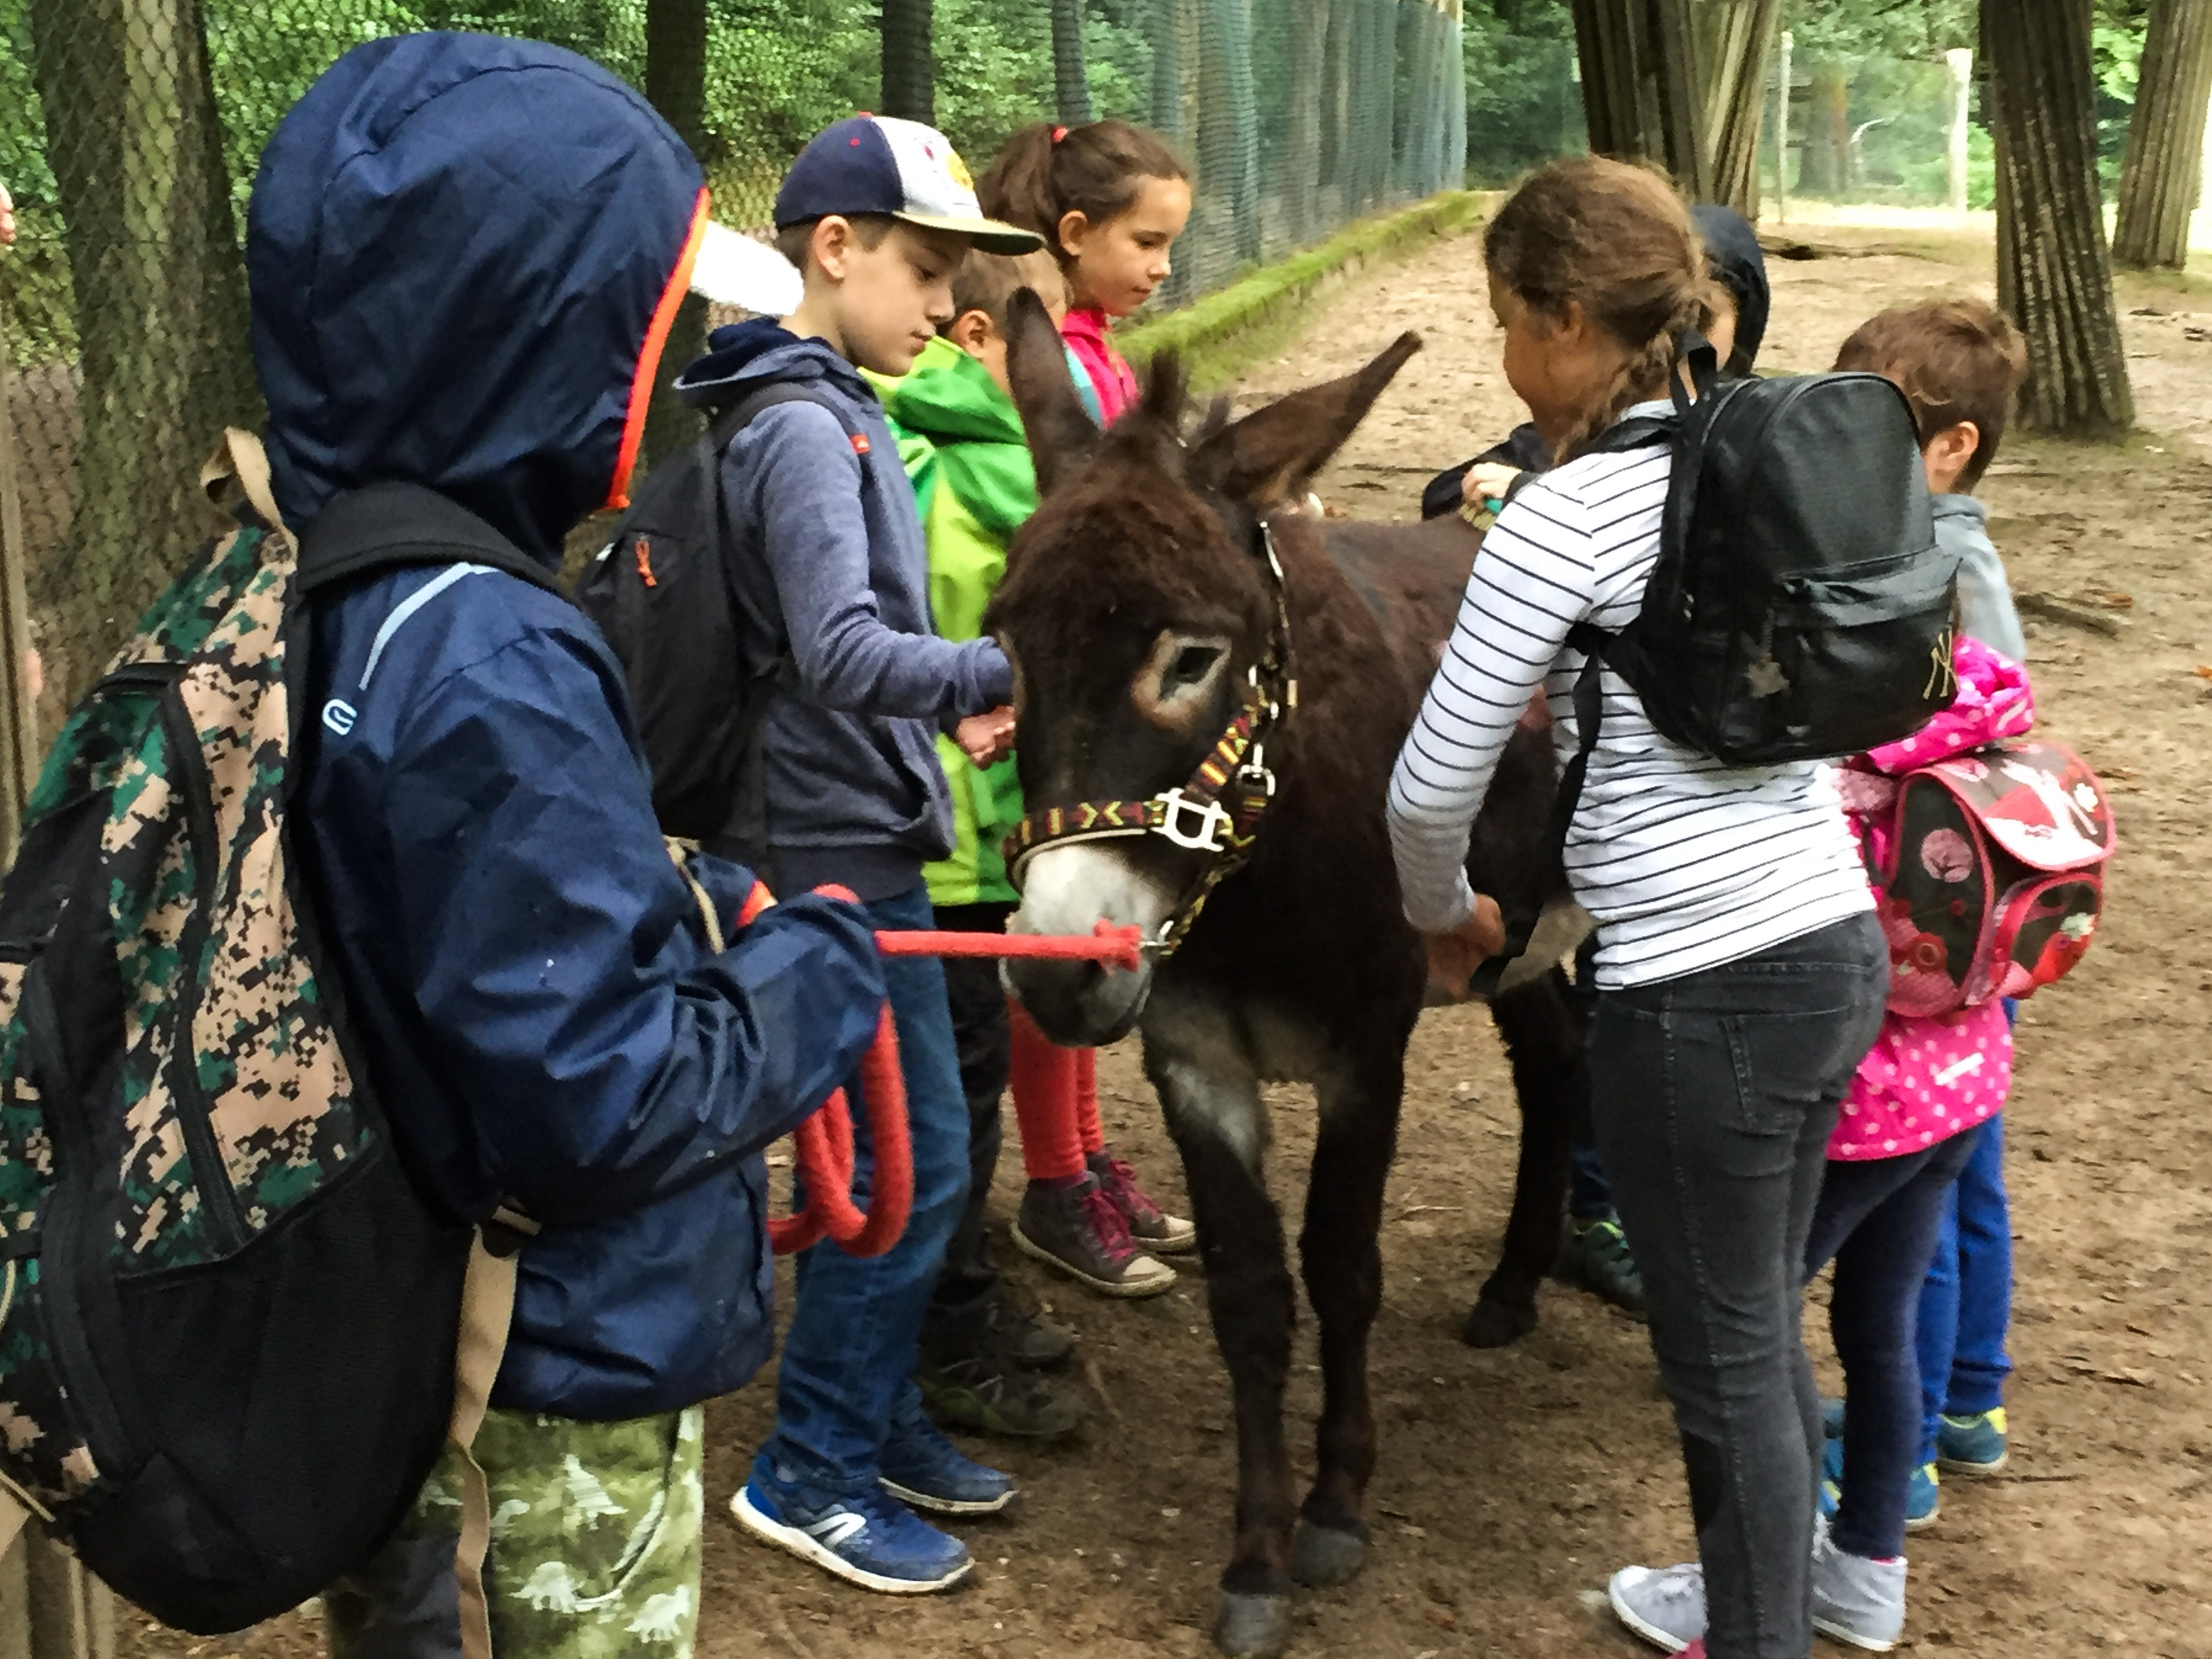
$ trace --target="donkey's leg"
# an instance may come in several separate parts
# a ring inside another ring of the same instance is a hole
[[[1515,1199],[1498,1265],[1485,1285],[1463,1327],[1462,1339],[1474,1347],[1498,1347],[1514,1341],[1536,1325],[1536,1288],[1557,1261],[1577,1091],[1583,1087],[1583,1017],[1564,972],[1557,969],[1496,1000],[1492,1012],[1509,1053],[1522,1115],[1522,1134]]]
[[[1261,1165],[1265,1130],[1258,1086],[1249,1059],[1222,1019],[1163,1018],[1157,1006],[1146,1017],[1146,1064],[1181,1152],[1194,1213],[1214,1334],[1231,1379],[1237,1432],[1238,1479],[1234,1550],[1222,1577],[1214,1632],[1219,1648],[1232,1656],[1280,1654],[1290,1634],[1291,1582],[1288,1565],[1295,1504],[1282,1417],[1294,1308],[1280,1218],[1266,1190]],[[1156,1035],[1163,1024],[1173,1031],[1172,1048]]]
[[[1402,1054],[1386,1048],[1331,1068],[1320,1083],[1319,1126],[1300,1246],[1304,1277],[1318,1322],[1325,1397],[1316,1431],[1317,1469],[1314,1486],[1305,1501],[1292,1553],[1291,1574],[1311,1586],[1348,1581],[1363,1563],[1370,1534],[1360,1511],[1376,1459],[1376,1437],[1368,1385],[1368,1338],[1382,1293],[1379,1230],[1385,1186],[1395,1146],[1403,1085]]]

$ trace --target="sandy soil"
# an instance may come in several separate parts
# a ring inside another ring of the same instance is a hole
[[[2019,1259],[2012,1469],[2000,1480],[1948,1486],[1942,1523],[1913,1540],[1911,1645],[1982,1656],[2095,1648],[2171,1659],[2212,1659],[2212,1423],[2203,1403],[2212,1370],[2212,1290],[2197,1264],[2212,1244],[2212,1152],[2204,1132],[2212,902],[2196,813],[2212,804],[2212,611],[2199,568],[2212,551],[2212,283],[2128,283],[2130,352],[2148,437],[2112,451],[2014,441],[1984,489],[2018,588],[2129,595],[2120,636],[2030,624],[2046,729],[2081,750],[2113,784],[2124,834],[2102,940],[2076,975],[2023,1011],[2010,1151]],[[1497,1041],[1481,1012],[1452,1010],[1425,1020],[1410,1057],[1405,1128],[1386,1219],[1387,1296],[1374,1340],[1382,1462],[1370,1494],[1376,1549],[1355,1586],[1304,1598],[1296,1655],[1414,1659],[1510,1650],[1532,1659],[1643,1652],[1601,1609],[1603,1577],[1622,1562],[1680,1559],[1692,1546],[1673,1433],[1641,1327],[1584,1296],[1553,1287],[1537,1333],[1506,1352],[1471,1352],[1454,1333],[1498,1244],[1514,1141],[1512,1102]],[[1082,1443],[1052,1449],[992,1448],[1029,1490],[1018,1516],[964,1528],[981,1568],[963,1592],[908,1605],[848,1591],[739,1537],[722,1509],[769,1418],[767,1381],[712,1408],[704,1656],[868,1659],[895,1656],[1200,1655],[1229,1529],[1232,1453],[1225,1385],[1194,1281],[1152,1304],[1115,1307],[1034,1278],[1016,1269],[1083,1338],[1081,1364],[1105,1402]],[[1361,278],[1334,298],[1293,353],[1250,376],[1249,390],[1269,394],[1353,366],[1410,326],[1430,343],[1323,483],[1323,495],[1364,516],[1410,516],[1423,477],[1486,444],[1516,418],[1501,380],[1474,238]],[[1891,301],[1986,284],[1989,243],[1967,233],[1821,227],[1806,233],[1853,255],[1778,264],[1770,364],[1820,368],[1856,320]],[[1157,1111],[1126,1045],[1101,1068],[1109,1132],[1167,1195],[1181,1186]],[[304,1654],[313,1638],[298,1617],[219,1642],[134,1630],[125,1650],[138,1655]],[[1277,1091],[1273,1186],[1293,1204],[1312,1140],[1310,1097]],[[1291,1390],[1294,1444],[1303,1460],[1318,1391],[1306,1329]]]

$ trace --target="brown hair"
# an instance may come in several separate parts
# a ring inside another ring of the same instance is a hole
[[[1066,302],[1066,278],[1054,257],[1042,248],[1025,254],[1012,257],[971,251],[954,273],[951,288],[956,318],[971,312],[982,312],[1003,337],[1008,327],[1008,310],[1016,294],[1025,289],[1032,290],[1049,307]]]
[[[1562,461],[1607,427],[1637,398],[1662,388],[1676,359],[1675,340],[1686,329],[1711,327],[1719,295],[1705,246],[1680,195],[1661,174],[1620,161],[1585,155],[1562,159],[1537,170],[1522,183],[1485,230],[1484,252],[1490,275],[1532,309],[1558,318],[1571,301],[1626,348],[1629,355],[1611,385],[1558,447]]]
[[[1954,298],[1887,310],[1864,323],[1844,342],[1835,363],[1837,370],[1878,373],[1899,385],[1911,404],[1923,447],[1942,431],[1969,421],[1978,429],[1977,447],[1958,479],[1958,490],[1970,494],[1995,457],[2012,412],[2014,398],[2029,368],[2026,343],[2014,324],[1996,307],[1979,299]]]
[[[985,214],[1038,232],[1053,254],[1066,263],[1058,229],[1066,214],[1079,211],[1094,226],[1105,224],[1131,208],[1148,179],[1187,180],[1190,175],[1183,162],[1160,135],[1120,120],[1106,119],[1070,128],[1038,122],[1014,134],[976,184],[978,199]]]
[[[793,264],[803,272],[807,267],[811,238],[822,218],[817,217],[776,228],[772,245]],[[846,216],[853,229],[854,241],[864,250],[873,251],[887,239],[896,222],[891,216],[881,214],[857,214]]]

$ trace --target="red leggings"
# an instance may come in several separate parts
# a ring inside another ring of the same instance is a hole
[[[1104,1145],[1098,1114],[1095,1049],[1059,1048],[1044,1036],[1018,1002],[1009,1000],[1012,1036],[1011,1089],[1026,1176],[1031,1180],[1070,1180],[1086,1172],[1086,1154],[1100,1152]]]

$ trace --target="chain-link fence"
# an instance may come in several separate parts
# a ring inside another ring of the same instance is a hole
[[[131,622],[204,520],[189,479],[221,425],[257,421],[240,239],[257,156],[283,112],[333,59],[358,41],[410,29],[469,28],[536,36],[591,56],[645,89],[698,151],[725,223],[763,230],[780,173],[811,131],[859,107],[932,119],[947,131],[978,173],[1006,136],[1027,121],[1117,116],[1160,128],[1193,162],[1197,204],[1164,303],[1178,304],[1322,238],[1348,220],[1460,182],[1467,137],[1459,0],[0,0],[0,178],[17,202],[21,239],[0,256],[0,309],[22,547],[50,680],[77,686]]]

